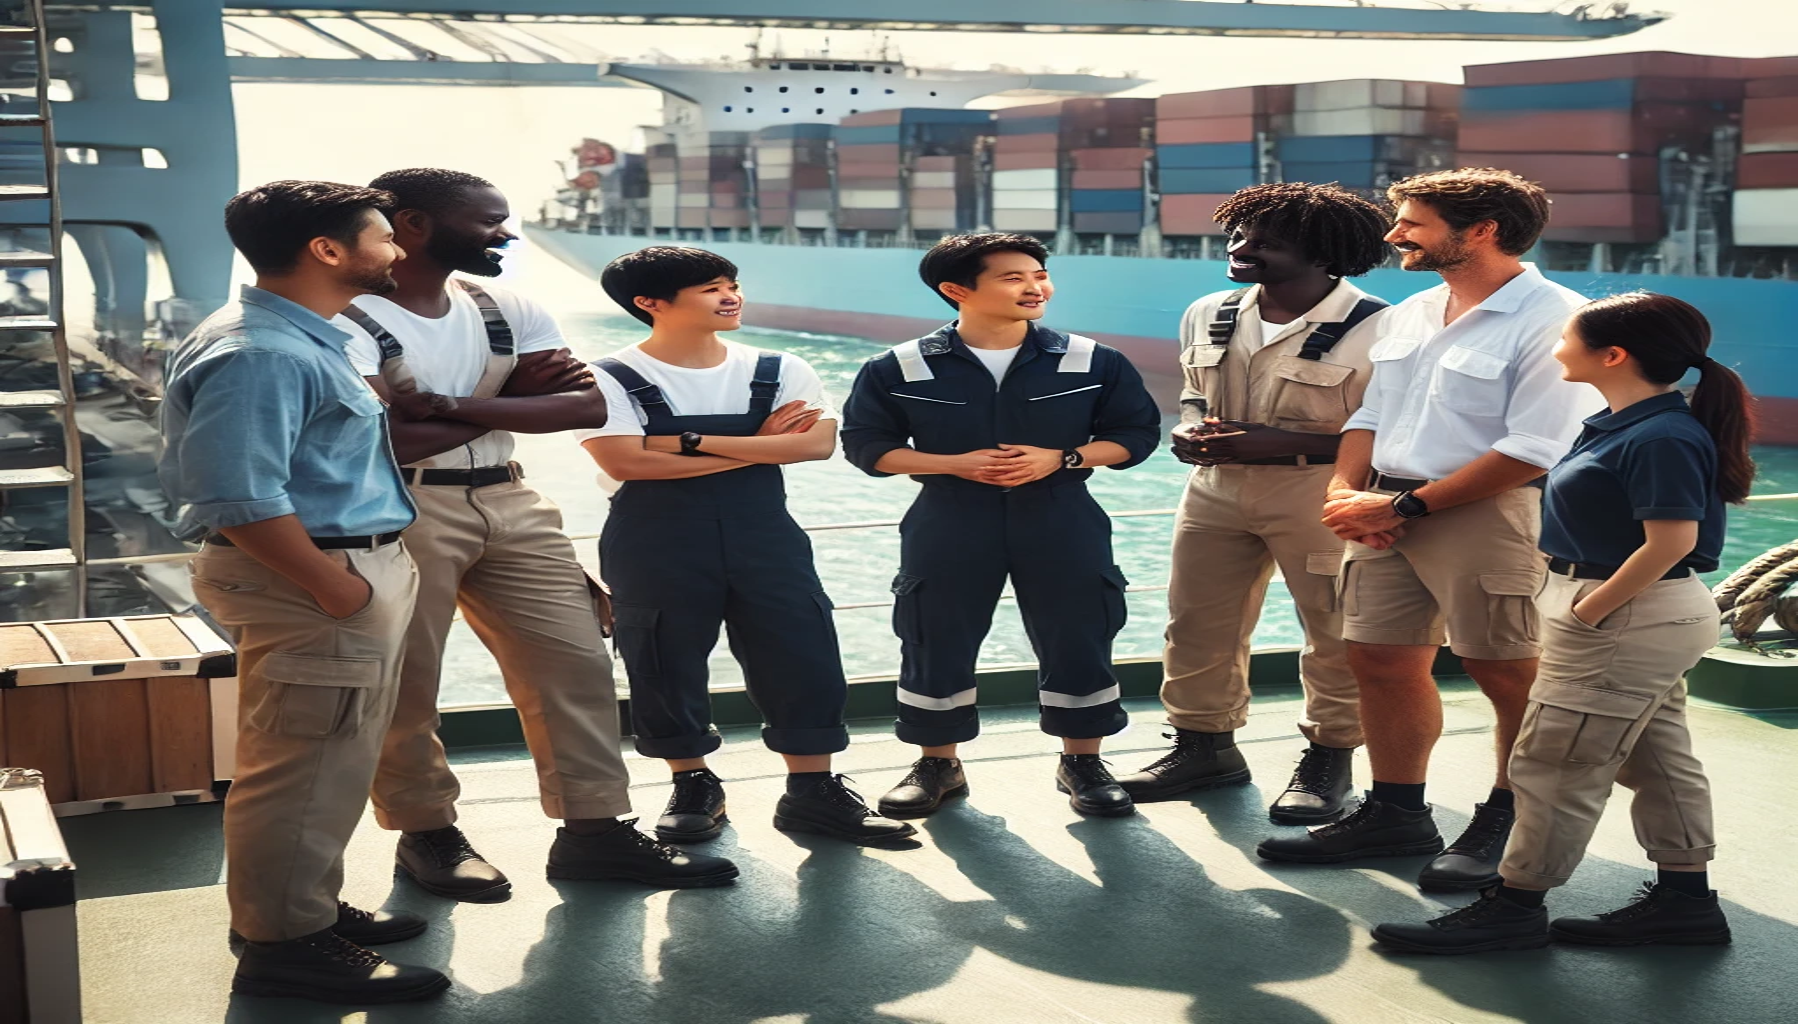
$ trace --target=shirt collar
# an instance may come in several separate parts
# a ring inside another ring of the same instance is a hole
[[[920,340],[920,353],[926,356],[947,354],[959,346],[967,348],[966,343],[959,337],[958,322],[952,322]],[[1034,347],[1049,353],[1064,353],[1067,348],[1066,338],[1057,331],[1041,327],[1037,321],[1029,321],[1026,336],[1022,344],[1025,348]]]
[[[1642,400],[1617,411],[1606,410],[1585,419],[1584,423],[1591,428],[1603,431],[1615,431],[1632,425],[1664,412],[1688,410],[1686,397],[1677,390]]]
[[[340,347],[352,339],[350,334],[336,327],[315,312],[275,293],[250,285],[242,285],[239,297],[241,302],[256,305],[280,316],[320,343]]]
[[[1523,272],[1513,278],[1478,305],[1475,309],[1504,313],[1516,312],[1521,307],[1525,298],[1538,288],[1546,284],[1546,280],[1534,263],[1522,263]]]
[[[1299,319],[1299,323],[1308,324],[1341,323],[1347,319],[1361,299],[1367,297],[1365,293],[1347,279],[1339,279],[1331,291]],[[1259,316],[1260,299],[1263,293],[1263,286],[1255,284],[1241,306],[1244,315],[1251,309]],[[1241,318],[1246,320],[1253,319],[1245,315]]]

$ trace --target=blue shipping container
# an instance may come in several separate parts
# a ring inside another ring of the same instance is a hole
[[[1160,190],[1164,193],[1179,194],[1217,194],[1233,192],[1257,183],[1259,175],[1255,170],[1247,168],[1235,169],[1169,169],[1164,167],[1159,171],[1158,180]]]
[[[1174,145],[1157,146],[1158,163],[1162,168],[1191,169],[1254,168],[1257,164],[1254,143],[1209,143]]]
[[[829,124],[800,123],[769,126],[755,133],[760,140],[812,139],[830,139],[836,126]]]
[[[1361,161],[1370,162],[1380,158],[1385,148],[1387,136],[1290,136],[1281,138],[1277,145],[1277,155],[1282,162],[1313,163],[1327,163]]]
[[[955,108],[905,108],[900,111],[903,124],[965,124],[984,125],[994,121],[993,112],[989,110],[971,110]]]
[[[1070,209],[1076,213],[1141,212],[1143,205],[1143,195],[1139,190],[1073,190],[1070,194]]]
[[[1563,84],[1468,87],[1462,90],[1462,110],[1474,112],[1500,112],[1562,110],[1627,109],[1635,100],[1635,78],[1621,78],[1597,81]]]
[[[834,137],[840,145],[864,145],[897,144],[901,142],[902,130],[901,126],[834,126]]]
[[[1350,188],[1373,188],[1382,172],[1386,170],[1386,164],[1369,161],[1353,161],[1349,162],[1287,162],[1282,164],[1282,176],[1287,181],[1322,183],[1335,182]]]
[[[996,120],[999,135],[1055,134],[1060,132],[1061,119],[1056,116]]]

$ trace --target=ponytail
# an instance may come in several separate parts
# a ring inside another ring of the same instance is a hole
[[[1643,377],[1654,384],[1676,385],[1692,367],[1700,370],[1700,380],[1691,397],[1691,413],[1712,437],[1718,456],[1717,492],[1724,502],[1737,505],[1747,498],[1756,468],[1748,453],[1753,430],[1753,398],[1738,374],[1707,355],[1713,337],[1710,324],[1699,310],[1678,298],[1650,292],[1635,292],[1596,300],[1573,313],[1573,324],[1580,339],[1591,349],[1620,348],[1633,357]]]

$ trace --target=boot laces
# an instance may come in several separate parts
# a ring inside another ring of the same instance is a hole
[[[677,857],[682,855],[681,851],[670,845],[662,842],[635,827],[635,821],[620,822],[612,831],[622,831],[626,833],[626,841],[645,853],[665,862],[671,862]]]
[[[1362,801],[1354,811],[1338,820],[1310,831],[1310,835],[1321,838],[1354,831],[1372,818],[1375,813],[1375,804],[1371,801]]]
[[[1444,852],[1469,856],[1482,859],[1489,857],[1495,847],[1509,835],[1510,825],[1504,816],[1491,811],[1482,806],[1476,813],[1465,830]]]
[[[1310,746],[1298,761],[1288,789],[1315,795],[1327,795],[1331,788],[1334,761],[1329,752]]]
[[[464,834],[454,825],[432,831],[411,834],[422,842],[439,868],[447,868],[467,860],[481,859]]]
[[[1115,783],[1115,779],[1109,768],[1109,762],[1096,757],[1064,758],[1063,762],[1069,773],[1084,787],[1107,785]]]
[[[1662,888],[1655,883],[1645,882],[1639,885],[1628,905],[1617,910],[1599,914],[1600,919],[1610,922],[1626,922],[1646,915],[1658,909]]]
[[[1432,923],[1438,926],[1449,924],[1461,924],[1472,925],[1481,923],[1501,909],[1499,905],[1501,901],[1496,886],[1482,891],[1478,900],[1436,919]]]
[[[1179,766],[1205,741],[1195,736],[1178,733],[1163,733],[1163,738],[1175,741],[1175,746],[1155,762],[1144,769],[1145,773],[1158,774]]]
[[[337,905],[340,920],[346,918],[357,923],[364,924],[372,923],[375,913],[352,906],[340,900]]]
[[[709,798],[717,786],[717,778],[708,771],[675,778],[673,792],[664,814],[707,814]]]
[[[327,931],[307,940],[307,944],[327,958],[358,968],[372,968],[380,966],[387,962],[381,955],[342,938],[333,932]]]
[[[844,774],[831,774],[817,786],[817,793],[830,803],[870,816],[876,813],[867,807],[864,799],[854,790],[847,785],[852,779]]]
[[[952,767],[952,762],[946,758],[924,757],[915,762],[908,774],[900,781],[899,786],[913,785],[929,790],[934,789],[938,784],[939,777]]]

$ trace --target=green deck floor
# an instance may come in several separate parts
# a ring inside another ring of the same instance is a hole
[[[944,1024],[1153,1024],[1157,1022],[1719,1022],[1753,1024],[1798,1018],[1798,888],[1792,884],[1791,780],[1798,779],[1798,714],[1696,710],[1697,745],[1715,784],[1722,859],[1714,870],[1737,938],[1733,947],[1602,951],[1567,948],[1455,958],[1388,956],[1370,945],[1370,924],[1427,915],[1470,897],[1425,897],[1411,884],[1422,857],[1335,867],[1267,866],[1251,852],[1269,829],[1263,806],[1301,747],[1293,726],[1296,702],[1285,694],[1259,702],[1241,738],[1257,784],[1151,806],[1132,819],[1081,820],[1051,787],[1052,749],[1026,709],[991,711],[983,739],[966,749],[973,798],[929,820],[916,850],[877,851],[782,836],[768,822],[781,776],[751,730],[732,730],[713,767],[728,781],[735,828],[713,846],[739,862],[744,874],[733,888],[667,893],[608,883],[547,883],[540,871],[551,828],[536,806],[532,770],[516,750],[464,755],[462,825],[485,855],[512,875],[516,894],[506,905],[458,905],[436,900],[391,879],[391,839],[366,818],[349,851],[346,899],[429,914],[432,931],[384,952],[451,970],[456,986],[434,1002],[354,1012],[293,1001],[231,998],[216,805],[115,813],[64,821],[81,873],[82,967],[88,1024],[327,1022],[482,1024],[859,1024],[898,1021]],[[1457,831],[1490,780],[1490,714],[1466,684],[1449,687],[1446,734],[1436,753],[1431,794],[1444,832]],[[1619,904],[1649,873],[1634,845],[1621,793],[1575,881],[1550,901],[1553,913],[1593,913]],[[840,762],[870,797],[896,781],[911,756],[880,723],[867,723]],[[1112,744],[1118,769],[1137,768],[1161,742],[1154,702],[1132,701],[1133,729]],[[661,765],[633,758],[637,806],[652,817],[668,794]]]

